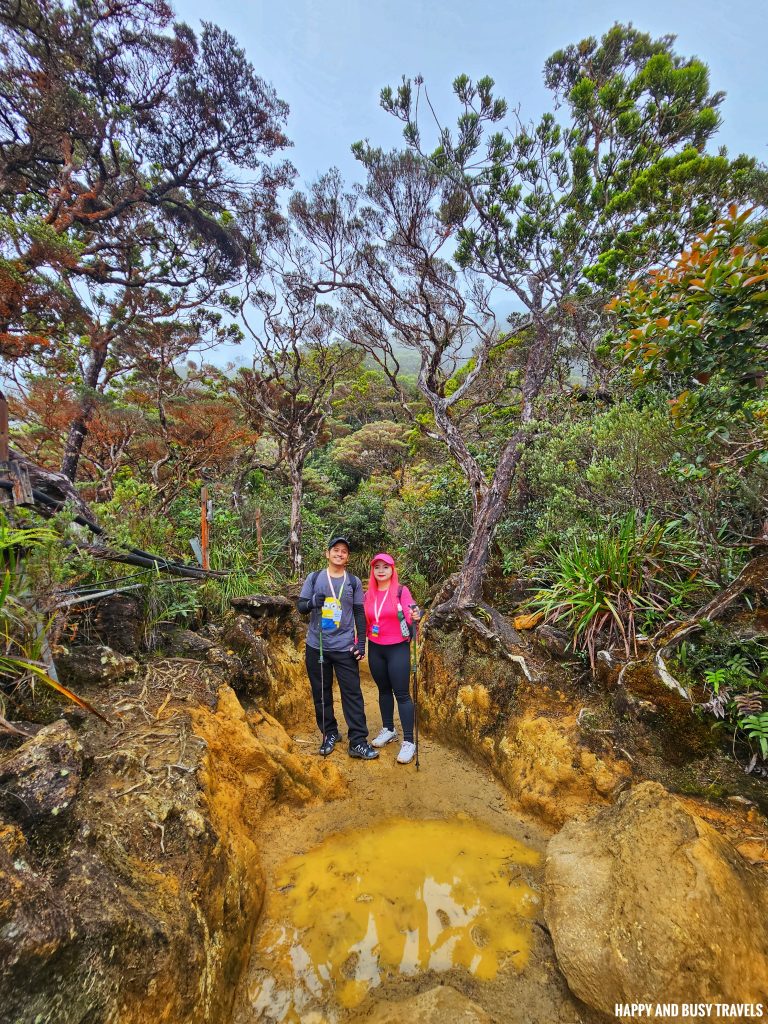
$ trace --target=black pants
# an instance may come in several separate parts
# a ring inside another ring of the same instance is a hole
[[[306,645],[305,662],[311,686],[318,728],[326,735],[330,733],[339,733],[333,705],[332,681],[335,673],[341,696],[342,709],[347,726],[349,742],[355,744],[367,740],[368,731],[361,688],[358,662],[349,651],[324,651],[324,662],[321,667],[319,659],[319,650]]]
[[[379,705],[384,727],[394,729],[394,699],[397,699],[399,715],[405,741],[413,742],[414,726],[414,706],[410,694],[410,646],[408,642],[386,645],[369,640],[368,647],[368,658],[370,670],[379,690]]]

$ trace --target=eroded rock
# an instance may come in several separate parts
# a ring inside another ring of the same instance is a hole
[[[591,804],[610,803],[632,778],[628,762],[615,756],[606,742],[591,743],[578,724],[578,711],[562,692],[529,680],[521,664],[500,658],[495,650],[483,651],[479,645],[455,633],[441,635],[425,646],[421,662],[424,684],[421,693],[421,712],[425,723],[434,734],[467,750],[486,761],[522,809],[556,828]],[[537,667],[526,650],[530,665],[538,672]]]
[[[236,612],[246,614],[256,619],[267,617],[281,619],[290,616],[294,609],[294,604],[286,597],[278,595],[250,595],[232,598],[230,604]]]
[[[93,616],[93,628],[102,644],[122,654],[135,655],[142,646],[143,620],[141,605],[138,599],[132,595],[123,593],[110,595],[99,600]]]
[[[44,727],[12,753],[0,759],[0,809],[4,815],[33,828],[62,819],[69,810],[80,788],[83,762],[83,750],[77,735],[67,722],[60,720]]]
[[[293,620],[289,618],[270,619],[265,617],[255,618],[247,614],[238,614],[227,623],[221,638],[222,648],[228,657],[236,656],[242,664],[242,671],[236,675],[235,665],[218,656],[211,655],[222,670],[228,674],[228,680],[242,699],[251,702],[257,702],[285,725],[293,724],[300,719],[306,705],[308,689],[303,653],[297,644]]]
[[[17,825],[0,823],[0,962],[10,971],[20,962],[57,950],[65,934],[65,930],[55,926],[57,916],[55,895],[51,887],[34,869],[25,837]]]
[[[596,655],[594,671],[593,674],[598,683],[606,689],[611,690],[615,689],[618,682],[619,676],[624,663],[617,656],[614,652],[607,650],[599,650]]]
[[[116,1024],[140,1024],[162,1020],[179,1024],[228,1024],[236,984],[249,952],[266,885],[260,863],[264,813],[280,801],[299,803],[340,795],[346,789],[335,765],[301,755],[277,721],[262,711],[249,717],[229,687],[219,687],[218,675],[204,663],[166,661],[160,679],[172,677],[176,690],[165,695],[145,679],[125,684],[119,737],[91,718],[83,741],[102,745],[72,807],[67,842],[52,861],[36,866],[17,827],[0,827],[0,1018],[40,1024],[81,1024],[84,1020]]]
[[[493,1024],[493,1018],[480,1006],[448,985],[440,985],[407,999],[391,1003],[376,1005],[370,1012],[353,1017],[350,1024],[406,1024],[406,1022],[417,1022],[421,1024],[455,1024]]]
[[[233,651],[217,646],[213,646],[206,653],[206,661],[220,673],[222,680],[231,686],[236,686],[244,674],[244,666],[242,661]]]
[[[108,684],[121,681],[134,675],[139,669],[138,663],[134,658],[121,654],[107,646],[79,646],[66,650],[55,656],[55,663],[60,679],[65,685],[76,688],[83,685]]]
[[[574,995],[593,1007],[611,1015],[615,1004],[648,1001],[761,1002],[768,990],[768,926],[764,909],[768,904],[768,883],[763,875],[746,863],[729,842],[656,783],[646,782],[621,795],[615,806],[600,811],[587,820],[571,821],[549,843],[545,873],[545,915],[561,968]]]
[[[630,662],[622,669],[614,693],[614,706],[618,714],[637,714],[641,717],[653,716],[653,736],[661,754],[670,762],[678,765],[702,756],[716,747],[718,741],[708,722],[695,714],[691,698],[670,675],[663,660],[657,655],[656,659]]]
[[[206,637],[195,631],[186,629],[174,629],[164,634],[162,641],[162,647],[167,655],[185,657],[205,657],[208,651],[215,647],[215,641]]]
[[[504,735],[498,743],[495,758],[498,773],[522,809],[551,825],[558,826],[579,814],[588,806],[611,803],[631,779],[631,770],[627,763],[605,753],[598,754],[583,743],[575,712],[566,705],[559,714],[526,709],[508,722]]]

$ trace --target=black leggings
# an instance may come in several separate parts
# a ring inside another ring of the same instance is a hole
[[[379,691],[379,703],[383,727],[394,730],[394,698],[397,699],[399,715],[405,741],[413,742],[414,724],[414,707],[409,688],[410,678],[410,646],[408,642],[386,645],[369,640],[368,647],[368,659],[370,670]]]
[[[335,673],[339,688],[343,713],[348,729],[349,744],[356,744],[367,740],[368,731],[361,688],[358,662],[349,651],[325,651],[322,672],[319,660],[320,650],[306,645],[305,662],[311,686],[318,728],[326,735],[340,733],[334,711],[332,684]]]

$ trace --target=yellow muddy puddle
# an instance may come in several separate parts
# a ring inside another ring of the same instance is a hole
[[[391,820],[368,829],[335,834],[313,850],[288,860],[276,874],[251,966],[247,994],[254,1021],[285,1022],[338,1020],[339,1012],[357,1006],[371,990],[393,976],[462,968],[477,979],[492,980],[499,971],[524,969],[531,947],[531,923],[540,899],[522,876],[522,868],[538,864],[539,854],[518,841],[464,817],[451,820]]]

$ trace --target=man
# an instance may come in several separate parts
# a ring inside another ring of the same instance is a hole
[[[298,601],[298,611],[303,614],[311,613],[306,645],[305,662],[312,690],[317,723],[322,733],[321,755],[327,757],[341,738],[334,712],[332,686],[334,671],[339,685],[343,713],[348,728],[349,756],[365,760],[375,760],[380,754],[367,742],[368,732],[360,683],[359,662],[365,655],[366,626],[363,589],[360,579],[347,571],[351,545],[345,536],[337,536],[330,539],[326,555],[327,565],[325,569],[313,573],[304,581]]]

